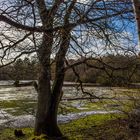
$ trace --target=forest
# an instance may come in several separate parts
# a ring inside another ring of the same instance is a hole
[[[131,83],[139,83],[140,81],[140,60],[138,55],[127,55],[129,56],[123,55],[109,55],[107,56],[103,56],[99,58],[91,58],[85,63],[79,65],[79,66],[75,67],[80,76],[81,74],[80,78],[83,83],[95,83],[99,84],[103,86],[123,86],[128,85]],[[12,64],[0,69],[0,79],[3,80],[15,80],[13,81],[20,80],[37,80],[39,73],[40,68],[39,67],[39,63],[36,57],[37,56],[34,56],[30,58],[26,57],[23,59],[18,59]],[[74,70],[70,69],[66,71],[65,77],[65,81],[70,82],[77,82],[77,77],[73,71]],[[55,78],[55,63],[53,59],[52,60],[51,68],[52,82]],[[85,58],[81,58],[79,59],[73,59],[69,60],[70,65],[80,61]],[[107,66],[103,67],[105,63],[106,65]]]

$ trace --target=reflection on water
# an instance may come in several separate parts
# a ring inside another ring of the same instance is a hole
[[[37,94],[33,87],[2,87],[4,88],[0,88],[0,101],[5,100],[17,100],[32,99],[36,99],[37,95]]]

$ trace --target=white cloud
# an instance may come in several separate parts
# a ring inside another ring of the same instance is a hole
[[[89,0],[76,0],[81,3],[85,3],[85,4],[89,2]]]

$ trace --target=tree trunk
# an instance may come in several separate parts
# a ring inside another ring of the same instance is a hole
[[[136,18],[138,31],[139,43],[139,47],[140,45],[140,0],[131,0],[133,1],[133,5]]]
[[[38,54],[41,70],[40,69],[40,74],[38,82],[38,104],[36,116],[35,127],[35,135],[38,135],[45,134],[49,137],[61,137],[62,135],[62,134],[57,124],[57,118],[58,102],[58,97],[56,97],[53,93],[51,89],[51,72],[50,59],[53,43],[54,36],[53,32],[45,32],[43,36],[43,38],[41,46],[39,48]],[[45,1],[43,0],[36,0],[39,12],[44,28],[49,29],[49,28],[53,28],[53,16],[50,16],[50,11],[47,9],[46,8]]]
[[[54,100],[51,93],[50,86],[50,82],[46,77],[46,72],[43,72],[40,77],[39,81],[38,98],[38,106],[36,120],[35,131],[35,135],[38,135],[45,134],[50,137],[58,137],[62,136],[62,135],[57,125],[57,119],[56,108]]]
[[[46,96],[47,94],[48,89],[46,88],[46,84],[43,86],[42,84],[41,88],[45,87],[44,88],[45,92],[40,92],[40,99],[38,103],[39,103],[38,106],[38,112],[36,118],[35,135],[39,135],[44,134],[48,136],[49,137],[61,137],[62,135],[62,134],[58,127],[57,122],[57,117],[56,108],[57,108],[55,103],[52,97],[48,96]]]
[[[48,34],[45,33],[43,37],[42,45],[40,46],[38,54],[40,63],[40,76],[38,82],[38,104],[36,117],[35,128],[35,135],[38,135],[45,134],[50,137],[61,137],[62,135],[62,134],[59,129],[57,123],[57,108],[58,108],[54,99],[55,99],[51,91],[51,82],[50,84],[51,79],[51,75],[50,60],[51,48],[53,40],[52,35],[52,33],[48,33]]]

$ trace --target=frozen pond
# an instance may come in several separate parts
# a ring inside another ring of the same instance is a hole
[[[86,87],[85,90],[89,92],[90,92],[96,96],[101,97],[114,98],[110,100],[102,100],[102,101],[95,99],[90,100],[92,101],[84,100],[79,100],[67,101],[67,99],[72,98],[74,99],[78,97],[82,98],[89,97],[86,95],[82,95],[80,90],[75,89],[77,88],[71,87],[63,87],[64,95],[63,99],[61,102],[59,110],[58,121],[60,123],[65,123],[70,121],[76,119],[87,116],[87,115],[96,114],[116,113],[125,106],[124,105],[123,103],[123,107],[118,100],[116,103],[116,99],[119,99],[123,101],[128,105],[129,104],[128,100],[133,97],[134,98],[138,98],[139,96],[139,90],[137,89],[116,88],[104,87]],[[24,87],[15,87],[11,86],[13,83],[13,81],[0,81],[0,126],[4,125],[13,127],[28,126],[28,125],[33,126],[34,122],[34,118],[36,110],[37,94],[35,90],[32,86]],[[27,81],[22,81],[25,82]]]
[[[23,115],[15,117],[13,116],[9,116],[9,114],[5,114],[8,115],[7,118],[8,119],[2,119],[0,122],[1,125],[0,126],[3,127],[17,128],[28,127],[33,127],[35,122],[35,117],[32,115]],[[66,115],[58,115],[58,122],[59,124],[66,123],[67,123],[73,120],[85,117],[89,115],[102,114],[106,114],[111,113],[109,114],[115,113],[119,113],[119,111],[115,110],[117,111],[90,111],[86,112],[74,113],[70,113]]]

